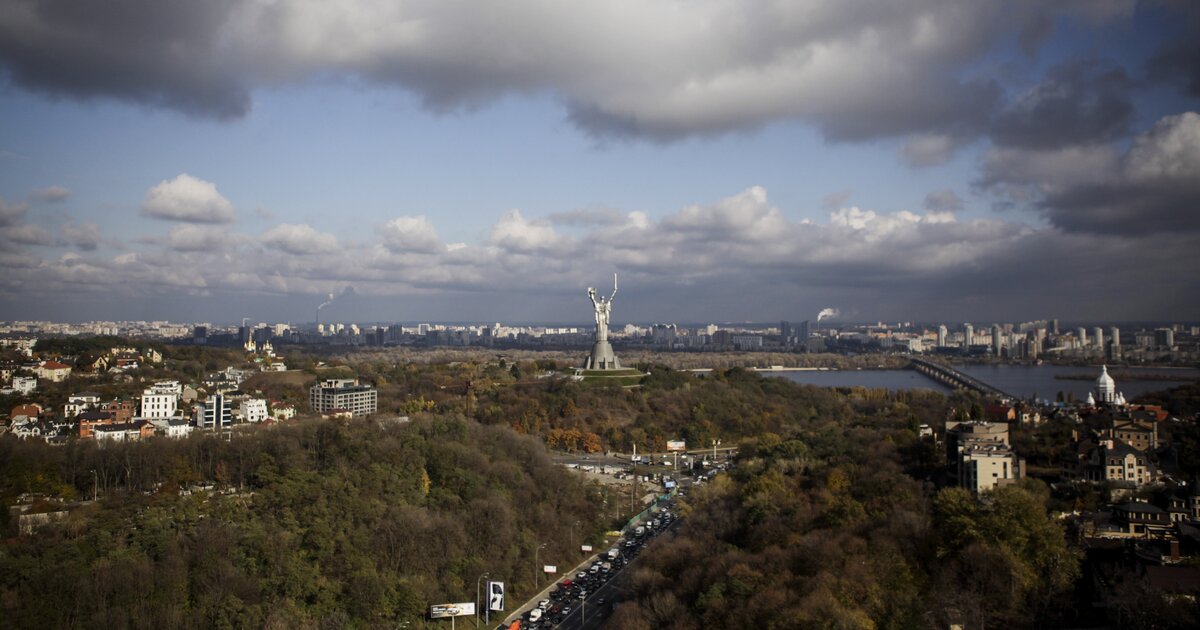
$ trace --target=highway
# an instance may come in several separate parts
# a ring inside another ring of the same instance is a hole
[[[626,597],[628,591],[626,583],[629,575],[628,570],[637,563],[638,558],[635,558],[616,573],[569,614],[555,628],[562,630],[597,630],[603,627],[613,610],[615,604]],[[649,541],[646,546],[665,535],[674,535],[681,521],[677,518],[661,532]],[[601,600],[605,602],[601,605],[596,604]]]
[[[670,512],[670,518],[655,531],[650,525],[654,518],[642,522],[648,530],[640,539],[630,532],[613,543],[620,551],[620,560],[614,561],[613,571],[606,577],[601,577],[598,585],[595,579],[605,573],[592,574],[582,579],[573,579],[579,573],[587,573],[593,563],[607,561],[604,550],[586,560],[565,576],[578,583],[565,590],[557,587],[554,583],[512,612],[505,618],[508,624],[519,617],[522,621],[521,628],[578,630],[602,628],[613,610],[614,603],[628,598],[628,570],[654,541],[664,535],[674,535],[681,521],[675,513],[674,500],[663,504],[663,512],[659,512],[659,519],[666,512]],[[545,618],[530,624],[528,611],[536,607],[541,599],[549,599],[554,612],[547,610],[546,617],[556,614],[556,619]],[[582,588],[592,588],[584,600],[578,599],[578,591]],[[633,547],[626,546],[626,541],[638,541]],[[685,483],[690,487],[692,479],[685,479]],[[564,615],[559,608],[569,608]]]

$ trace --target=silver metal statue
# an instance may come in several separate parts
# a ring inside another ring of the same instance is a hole
[[[611,307],[617,291],[617,274],[614,273],[614,288],[610,297],[606,299],[602,296],[597,298],[595,288],[589,287],[587,293],[593,304],[596,323],[595,341],[591,352],[585,360],[584,368],[591,370],[620,370],[620,364],[608,340],[608,330],[611,314]]]
[[[612,295],[606,300],[603,295],[597,300],[595,288],[589,287],[587,291],[594,307],[596,324],[597,325],[595,341],[606,341],[608,337],[608,329],[610,318],[612,303],[617,292],[617,274],[614,273],[614,289]]]

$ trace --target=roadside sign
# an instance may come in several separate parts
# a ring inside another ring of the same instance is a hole
[[[686,442],[682,440],[670,440],[666,442],[667,451],[682,451],[686,450]]]
[[[504,582],[494,582],[488,581],[488,610],[493,611],[504,611],[505,587]]]
[[[434,619],[463,616],[473,616],[475,613],[475,602],[466,602],[464,603],[453,603],[430,606],[430,618]]]
[[[581,547],[581,551],[585,552],[589,552],[593,551],[593,547],[590,545],[582,545]]]
[[[557,573],[557,565],[543,565],[543,572],[548,574],[552,574]]]

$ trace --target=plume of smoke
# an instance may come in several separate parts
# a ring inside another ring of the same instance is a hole
[[[330,293],[327,300],[319,305],[317,308],[318,311],[332,304],[335,298],[334,294]]]
[[[836,308],[830,307],[824,309],[820,311],[817,317],[817,322],[821,321],[828,318],[835,318],[839,316],[839,310]]]

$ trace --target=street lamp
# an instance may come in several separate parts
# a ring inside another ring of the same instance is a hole
[[[475,617],[475,624],[477,628],[479,625],[479,610],[481,601],[480,596],[480,582],[484,579],[489,577],[489,573],[485,572],[477,580],[477,587]]]
[[[716,447],[721,444],[721,441],[717,439],[712,439],[713,453],[713,460],[714,466],[716,463],[717,456],[716,453]]]
[[[547,545],[544,543],[539,545],[535,550],[535,592],[539,585],[539,581],[540,565],[538,561],[539,550],[543,548]]]

